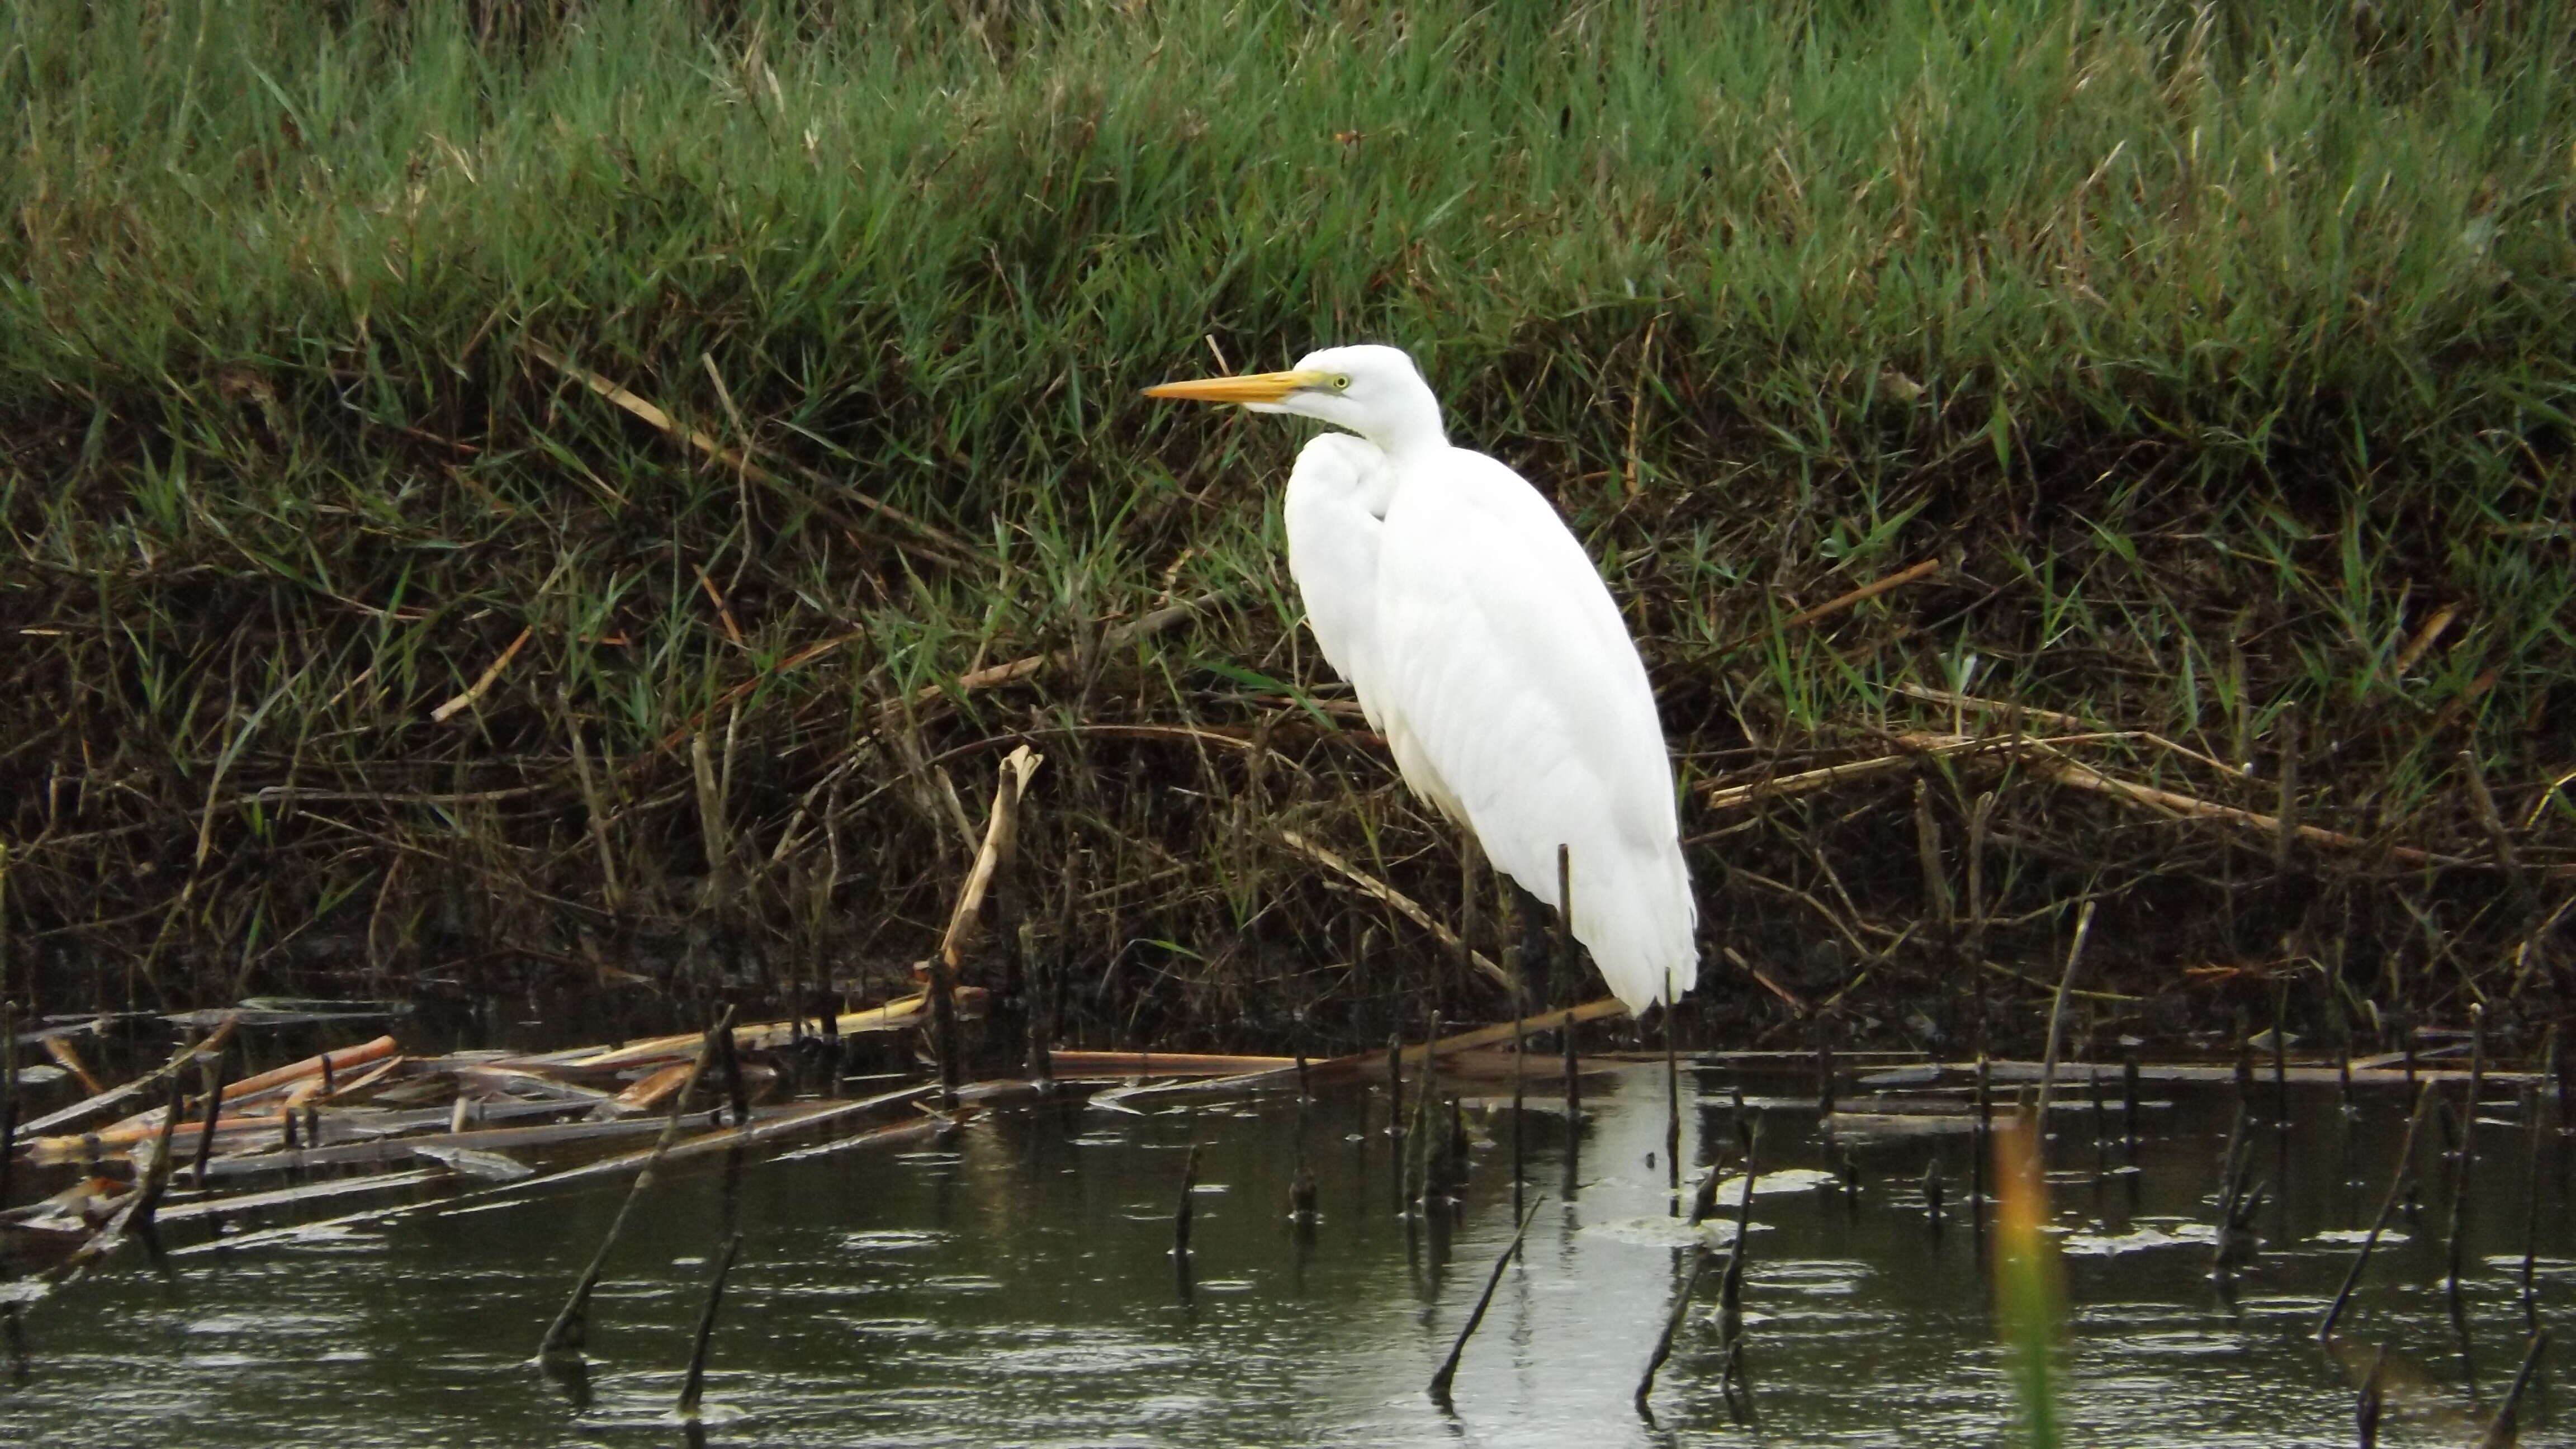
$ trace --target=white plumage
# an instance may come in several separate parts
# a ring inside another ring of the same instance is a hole
[[[1301,450],[1284,501],[1290,560],[1319,648],[1353,688],[1411,789],[1473,832],[1492,863],[1533,895],[1558,908],[1557,848],[1571,849],[1574,936],[1586,945],[1611,989],[1634,1013],[1696,982],[1695,907],[1679,845],[1671,770],[1646,672],[1615,605],[1589,559],[1547,501],[1508,467],[1485,455],[1447,445],[1437,401],[1407,355],[1387,346],[1352,346],[1310,353],[1290,372],[1169,384],[1149,392],[1314,416],[1349,431],[1316,437]]]

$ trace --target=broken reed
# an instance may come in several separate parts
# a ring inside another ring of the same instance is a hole
[[[1704,910],[1756,961],[1832,951],[1818,978],[1891,985],[2050,972],[2049,910],[2098,891],[2106,941],[2089,979],[2244,951],[2315,905],[2399,946],[2372,996],[2395,1008],[2460,962],[2508,997],[2545,952],[2506,878],[2554,886],[2576,824],[2539,765],[2565,756],[2568,481],[2530,421],[2566,411],[2576,245],[2555,213],[2576,107],[2549,9],[2390,0],[2365,29],[2322,0],[2225,20],[2168,0],[1988,7],[1501,9],[1448,0],[1317,29],[1299,12],[1189,3],[971,16],[952,7],[793,5],[520,7],[489,33],[454,6],[7,4],[8,230],[0,235],[0,591],[0,812],[14,948],[48,966],[50,1004],[121,1005],[346,972],[386,983],[474,954],[478,979],[869,985],[920,960],[975,834],[957,786],[1023,737],[1058,757],[1068,808],[1045,826],[1028,908],[1044,951],[1103,971],[1062,1003],[1075,1034],[1311,1019],[1347,1045],[1421,1010],[1386,973],[1272,964],[1359,922],[1421,940],[1276,847],[1272,823],[1301,816],[1440,917],[1457,875],[1298,631],[1271,504],[1295,433],[1142,409],[1134,389],[1184,369],[1278,365],[1312,342],[1377,336],[1418,349],[1456,433],[1524,466],[1596,550],[1643,638],[1696,797],[1879,755],[1904,732],[2049,736],[2052,754],[1904,753],[1924,800],[1775,795],[1690,823]],[[2129,959],[2122,893],[2150,880],[2179,936]],[[2172,822],[2130,784],[2237,811]],[[1936,860],[1943,816],[1967,821],[1968,864]],[[2461,928],[2426,945],[2398,897]],[[1455,980],[1431,1006],[1491,1009]]]

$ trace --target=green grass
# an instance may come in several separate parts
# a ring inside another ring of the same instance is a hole
[[[2576,861],[2575,740],[2568,405],[2576,380],[2576,108],[2564,11],[2541,4],[2221,7],[1933,3],[1598,7],[838,4],[483,6],[236,4],[8,4],[0,32],[9,161],[0,170],[0,627],[0,788],[22,952],[103,979],[449,969],[503,939],[538,973],[584,969],[594,936],[689,918],[709,864],[683,736],[712,732],[735,931],[680,930],[646,975],[857,969],[921,956],[945,908],[991,763],[1021,733],[1051,749],[1033,899],[1099,1020],[1129,1031],[1358,1018],[1394,988],[1353,961],[1414,940],[1262,842],[1271,817],[1303,818],[1437,902],[1457,873],[1371,752],[1322,742],[1238,671],[1323,686],[1279,556],[1274,497],[1292,430],[1143,403],[1144,383],[1366,337],[1409,345],[1451,403],[1453,434],[1519,464],[1561,504],[1632,608],[1689,779],[1795,770],[1954,717],[1891,691],[1907,681],[2024,701],[2257,767],[2249,782],[2135,740],[2090,747],[2105,769],[2269,813],[2295,747],[2299,818],[2375,840],[2488,857],[2458,756],[2474,753],[2531,867]],[[2383,856],[2297,857],[1965,768],[1940,775],[1935,811],[1954,857],[1974,795],[1999,788],[1994,959],[2047,976],[2063,901],[2096,889],[2140,926],[2132,984],[2169,986],[2177,960],[2343,962],[2339,979],[2435,1006],[2504,991],[2532,911],[2493,871],[2412,872],[2401,912]],[[1694,857],[1718,935],[1821,995],[1870,970],[1887,1020],[1958,973],[1927,941],[1903,787],[1779,804]],[[1102,623],[1207,593],[1221,601],[1184,629],[923,715],[898,703],[988,664],[1096,638]],[[552,346],[719,439],[787,465],[768,482],[697,459],[535,358]],[[609,920],[570,762],[574,727],[608,760],[610,840],[645,904]],[[1790,614],[1925,556],[1945,572],[1814,627],[1778,628]],[[1104,733],[1132,725],[1276,729],[1286,756]],[[1827,923],[1721,863],[1803,890],[1878,958],[1815,946]],[[471,711],[430,722],[526,629],[530,642]],[[854,489],[963,540],[962,555],[873,514]],[[1720,1014],[1775,1009],[1730,972]]]

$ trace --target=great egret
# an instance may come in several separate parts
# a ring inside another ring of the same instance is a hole
[[[1645,668],[1593,563],[1547,501],[1505,464],[1447,443],[1436,398],[1407,353],[1365,344],[1313,351],[1289,371],[1171,383],[1147,389],[1148,396],[1226,403],[1319,419],[1348,431],[1316,436],[1301,449],[1283,503],[1290,562],[1317,643],[1386,739],[1407,785],[1473,834],[1493,864],[1535,897],[1558,908],[1558,847],[1570,849],[1574,936],[1585,944],[1612,991],[1634,1012],[1693,987],[1695,906],[1679,844],[1671,769]]]

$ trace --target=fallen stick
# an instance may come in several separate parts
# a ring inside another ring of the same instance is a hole
[[[2551,1343],[2551,1333],[2546,1327],[2530,1333],[2525,1357],[2508,1392],[2489,1424],[2481,1440],[2481,1449],[2512,1449],[2518,1442],[2518,1414],[2521,1403],[2535,1376],[2539,1363]]]
[[[384,1035],[370,1042],[322,1054],[237,1081],[224,1089],[220,1101],[228,1107],[281,1092],[324,1074],[326,1058],[335,1072],[365,1065],[394,1054],[399,1048],[394,1038]],[[147,1110],[93,1133],[72,1140],[76,1143],[96,1142],[104,1146],[118,1147],[130,1145],[156,1133],[168,1107]],[[174,1058],[172,1064],[154,1075],[163,1075],[207,1048],[204,1042]],[[55,1145],[51,1139],[31,1145],[31,1149]]]
[[[1754,783],[1716,788],[1703,795],[1703,804],[1712,809],[1735,808],[1765,800],[1809,793],[1849,781],[1915,767],[1927,759],[1989,751],[2008,751],[2027,743],[2018,737],[1996,739],[1950,736],[1904,736],[1916,744],[1898,753],[1837,764]]]
[[[157,1220],[164,1224],[207,1218],[220,1218],[327,1198],[381,1192],[445,1181],[458,1175],[444,1165],[370,1174],[362,1177],[329,1180],[290,1188],[207,1197],[160,1209]]]
[[[684,427],[658,406],[604,376],[579,365],[544,344],[528,338],[522,345],[534,356],[669,437],[694,448],[710,460],[766,486],[778,486],[778,475],[740,451],[728,449],[704,432]],[[835,488],[869,510],[906,527],[955,555],[948,562],[963,563],[974,558],[974,551],[961,540],[925,520],[859,490],[836,484]]]
[[[423,1213],[450,1215],[513,1206],[521,1196],[635,1170],[651,1157],[649,1150],[503,1183],[496,1183],[430,1202],[416,1202],[237,1235],[175,1250],[172,1257],[241,1250],[309,1239],[313,1235],[386,1222]],[[819,1129],[851,1116],[908,1101],[925,1089],[918,1085],[850,1103],[806,1104],[803,1109],[781,1109],[776,1117],[757,1121],[751,1128],[722,1130],[679,1141],[663,1158],[664,1163]],[[896,1143],[952,1125],[932,1117],[874,1129],[858,1136],[782,1155],[780,1161],[816,1155],[858,1145]],[[1024,1082],[995,1082],[968,1087],[960,1095],[970,1101],[1008,1102],[1022,1095],[1034,1100],[1038,1094]],[[501,1146],[510,1129],[429,1139],[430,1145],[471,1143],[477,1146]],[[596,1134],[633,1134],[658,1128],[647,1121],[572,1124]],[[385,1155],[399,1148],[408,1156],[411,1141],[365,1144],[358,1150]],[[223,1177],[224,1159],[213,1163],[215,1176]],[[323,1160],[342,1162],[362,1159],[330,1155]],[[531,1133],[564,1129],[517,1129]],[[353,1149],[324,1149],[328,1155]]]
[[[529,641],[532,636],[532,628],[524,626],[517,636],[491,664],[467,688],[431,710],[430,719],[436,723],[444,723],[457,714],[472,707],[496,684],[501,675]]]
[[[576,1052],[504,1058],[490,1064],[497,1067],[566,1071],[610,1070],[684,1056],[703,1033],[682,1033],[640,1040],[614,1049],[584,1048]],[[909,1029],[927,1019],[927,993],[918,993],[867,1010],[840,1014],[833,1022],[838,1033],[844,1035]],[[733,1027],[738,1050],[770,1050],[790,1044],[793,1033],[791,1023],[781,1021]],[[989,994],[981,987],[958,987],[954,1002],[961,1019],[975,1019],[985,1014]]]
[[[200,1041],[182,1048],[164,1066],[121,1085],[98,1092],[80,1101],[28,1122],[17,1124],[17,1132],[23,1137],[33,1137],[113,1106],[147,1089],[208,1051],[220,1050],[229,1039],[237,1023],[237,1018],[228,1018]]]
[[[1521,1251],[1527,1229],[1540,1204],[1534,1200],[1521,1215],[1514,1235],[1497,1258],[1475,1305],[1454,1341],[1448,1354],[1429,1386],[1430,1397],[1445,1409],[1451,1406],[1451,1388],[1466,1345],[1481,1324],[1506,1268]]]
[[[1940,567],[1938,559],[1928,559],[1857,588],[1824,603],[1802,611],[1776,625],[1755,631],[1738,640],[1731,648],[1741,648],[1769,637],[1775,631],[1783,632],[1815,622],[1851,608],[1903,585],[1937,573]]]
[[[2039,775],[2065,787],[2099,794],[2175,815],[2232,824],[2275,839],[2287,835],[2312,844],[2345,851],[2372,850],[2373,842],[2341,832],[2306,824],[2285,825],[2281,818],[2111,777],[2082,764],[2050,752],[2025,757],[2023,762]],[[2478,862],[2392,843],[2384,848],[2391,860],[2412,865],[2468,866]],[[2576,875],[2576,867],[2552,867],[2553,871],[2565,869]]]
[[[1282,843],[1341,875],[1366,894],[1378,899],[1433,935],[1449,951],[1462,952],[1477,970],[1509,992],[1515,988],[1511,976],[1483,954],[1467,948],[1457,935],[1403,893],[1364,872],[1328,848],[1288,829],[1276,833]]]
[[[2075,716],[2027,705],[1944,690],[1908,681],[1894,685],[1895,692],[1925,702],[1949,706],[1955,710],[1971,708],[2072,733],[2098,731],[2100,727]],[[2207,765],[2239,779],[2250,778],[2245,770],[2182,745],[2152,731],[2124,730],[2111,733],[2143,741]]]
[[[677,1416],[694,1420],[699,1414],[705,1365],[725,1283],[736,1260],[743,1236],[737,1230],[729,1236],[714,1266],[693,1341],[692,1351],[676,1407]]]
[[[621,1233],[636,1204],[653,1181],[654,1169],[668,1152],[679,1131],[683,1108],[690,1091],[705,1071],[712,1050],[703,1044],[685,1085],[671,1097],[670,1108],[659,1137],[570,1296],[545,1333],[535,1356],[541,1361],[578,1355],[586,1342],[587,1308],[608,1254]],[[705,1034],[704,1041],[711,1044],[729,1028],[732,1008],[728,1006],[723,1016]]]
[[[2368,1262],[2413,1175],[2414,1143],[2433,1096],[2430,1082],[2418,1090],[2417,1099],[2402,1136],[2396,1165],[2388,1191],[2343,1283],[2321,1320],[2315,1336],[2321,1342],[2330,1341],[2334,1328],[2365,1271]]]
[[[1296,1058],[1288,1057],[1079,1050],[1059,1049],[1047,1054],[1053,1071],[1061,1077],[1094,1077],[1115,1079],[1148,1076],[1229,1076],[1237,1074],[1261,1075],[1295,1068]]]

